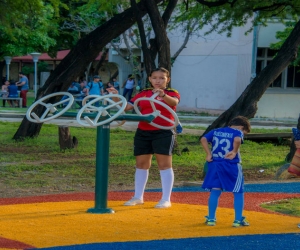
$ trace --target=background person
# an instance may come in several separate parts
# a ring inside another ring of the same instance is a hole
[[[67,91],[68,92],[71,94],[75,94],[80,92],[79,91],[77,87],[75,85],[73,81],[69,87]],[[64,95],[61,100],[62,101],[69,98],[67,95]],[[64,102],[62,105],[62,107],[66,107],[67,106],[69,102]]]
[[[22,99],[22,106],[23,108],[27,108],[27,93],[29,89],[29,83],[28,78],[23,74],[25,73],[21,72],[19,74],[20,79],[16,84],[17,87],[21,87],[20,96]]]
[[[116,78],[113,78],[112,80],[113,86],[117,91],[118,89],[118,93],[120,93],[120,85]]]
[[[108,89],[112,88],[113,87],[114,87],[113,83],[109,82],[107,82],[106,85],[104,94],[109,94]]]
[[[103,84],[99,75],[95,75],[93,78],[93,81],[88,83],[86,86],[86,94],[89,95],[96,95],[100,96],[104,95],[104,88]],[[98,107],[100,106],[100,102],[98,100],[96,103],[95,101],[95,106]],[[90,101],[95,98],[92,98],[88,100]]]
[[[81,108],[82,106],[82,100],[86,97],[87,93],[86,85],[84,81],[82,81],[84,80],[80,81],[80,87],[79,92],[80,90],[80,96],[76,97],[76,99],[80,99],[81,101],[76,101],[76,102],[80,107]]]
[[[18,92],[18,87],[16,86],[16,82],[12,80],[11,80],[9,85],[8,88],[8,93],[9,91],[8,96],[10,98],[17,98],[19,97]],[[15,107],[19,107],[19,102],[16,100],[12,101],[14,100],[7,100],[11,108],[12,106],[13,108],[13,102],[15,103]]]
[[[134,196],[123,205],[128,206],[138,205],[145,203],[143,198],[153,155],[155,155],[160,173],[162,188],[162,195],[161,199],[155,208],[167,208],[171,206],[171,201],[170,201],[174,178],[174,174],[172,166],[172,154],[175,138],[175,134],[174,130],[167,130],[159,129],[146,122],[140,121],[134,138],[134,156],[136,157],[135,188]],[[167,87],[170,81],[169,71],[161,67],[152,71],[148,77],[152,87],[144,90],[139,93],[128,102],[125,111],[133,109],[133,105],[136,100],[141,97],[151,97],[154,93],[158,93],[157,100],[167,105],[175,111],[180,99],[180,94],[175,90]],[[153,112],[153,111],[150,101],[142,101],[138,103],[140,111],[143,115],[148,114]],[[172,120],[174,120],[171,113],[161,106],[157,104],[155,104],[156,109],[161,111],[162,115]],[[172,126],[172,124],[164,119],[156,117],[153,122],[163,126]],[[117,94],[117,90],[112,88],[107,91]],[[114,98],[114,101],[118,101],[118,98]]]
[[[216,225],[216,212],[220,195],[222,191],[234,192],[234,201],[235,219],[232,225],[234,227],[249,226],[249,223],[243,215],[244,201],[244,179],[242,171],[241,160],[239,150],[240,146],[243,142],[243,135],[249,133],[251,128],[250,124],[247,118],[242,116],[237,116],[230,121],[227,127],[215,129],[210,131],[201,138],[201,142],[206,154],[206,160],[208,163],[208,169],[203,183],[201,187],[210,191],[210,196],[208,202],[208,216],[206,216],[206,224],[210,226]],[[212,145],[212,150],[208,147],[210,142]]]
[[[9,92],[8,91],[8,87],[10,84],[10,83],[7,79],[2,86],[1,89],[2,92],[5,92],[0,95],[1,96],[5,98],[8,97]],[[6,100],[3,100],[3,107],[5,107]]]
[[[295,139],[295,141],[294,142],[297,149],[300,149],[300,140],[297,139],[299,138]],[[297,129],[297,133],[300,133],[299,129],[298,131]],[[298,228],[300,228],[300,224],[298,224]]]
[[[104,94],[104,88],[103,84],[99,75],[95,75],[93,78],[93,81],[88,83],[86,86],[87,91],[87,95],[98,95],[100,96]]]
[[[123,92],[123,96],[126,98],[127,95],[127,99],[129,102],[132,96],[133,90],[133,89],[135,85],[135,82],[134,77],[131,73],[129,76],[128,74],[128,79],[124,81],[124,82],[122,86],[122,88],[124,88]]]

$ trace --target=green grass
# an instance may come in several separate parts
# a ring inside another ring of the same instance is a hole
[[[75,127],[70,127],[70,133],[78,138],[79,144],[77,148],[63,151],[60,150],[58,138],[58,127],[55,125],[44,124],[38,137],[34,139],[27,139],[21,142],[16,142],[12,139],[14,134],[19,126],[19,123],[0,122],[0,142],[0,179],[8,186],[24,186],[29,187],[50,186],[55,186],[61,183],[65,185],[93,185],[95,176],[96,142],[96,129]],[[274,145],[271,143],[258,143],[246,140],[241,149],[245,179],[247,180],[272,178],[278,168],[285,163],[284,159],[289,150],[288,145]],[[109,181],[110,185],[128,185],[133,183],[135,159],[133,155],[133,142],[134,132],[125,131],[120,129],[111,129],[110,136]],[[205,161],[205,155],[196,135],[182,134],[178,136],[179,151],[180,155],[174,154],[173,159],[173,165],[176,181],[202,181],[203,165]],[[160,179],[155,160],[153,160],[150,172],[149,183],[158,182]],[[180,153],[184,148],[188,148],[188,152]],[[263,169],[263,173],[258,172]]]
[[[78,138],[79,143],[77,148],[61,151],[59,146],[57,125],[44,124],[37,138],[16,142],[12,139],[19,126],[19,123],[0,122],[0,180],[0,197],[14,196],[18,193],[26,193],[32,190],[48,190],[44,192],[60,192],[79,191],[94,187],[95,180],[96,148],[96,129],[75,127],[70,127],[70,133]],[[246,181],[255,180],[269,180],[273,178],[276,172],[285,162],[286,155],[289,151],[289,144],[276,145],[270,142],[259,143],[246,140],[240,149],[243,160],[243,168]],[[133,155],[133,141],[134,133],[117,128],[110,130],[109,187],[116,186],[120,187],[133,184],[135,159]],[[203,165],[205,161],[205,154],[198,141],[198,135],[181,134],[177,137],[179,146],[177,150],[180,154],[173,154],[173,165],[175,176],[175,182],[190,181],[202,181]],[[300,216],[300,199],[291,199],[261,205],[266,209],[295,216]],[[160,178],[154,157],[151,167],[148,184],[160,182]],[[264,133],[291,132],[290,129],[283,130],[275,129],[252,129],[252,133]],[[205,130],[205,127],[197,127],[184,126],[185,128]],[[184,148],[188,148],[188,152],[180,153]]]
[[[261,206],[266,209],[276,212],[293,216],[297,216],[300,217],[300,199],[298,198],[293,198],[291,199],[283,200],[266,203],[262,204]]]

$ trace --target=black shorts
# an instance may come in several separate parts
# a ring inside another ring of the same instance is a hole
[[[175,135],[174,131],[170,130],[155,130],[153,131],[137,129],[134,139],[134,156],[142,155],[147,154],[153,154],[172,155],[172,152],[174,147],[175,139]]]

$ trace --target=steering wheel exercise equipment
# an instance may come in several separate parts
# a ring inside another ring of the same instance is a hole
[[[107,94],[109,95],[101,96],[97,96],[93,95],[85,97],[82,102],[83,106],[78,112],[76,118],[78,123],[83,126],[90,127],[88,126],[95,127],[100,126],[109,123],[117,118],[121,113],[125,113],[124,111],[126,107],[127,103],[126,98],[117,94]],[[92,112],[90,111],[96,112],[98,113],[94,119],[92,120],[87,116],[83,116],[83,117],[85,121],[84,122],[81,118],[84,112]],[[115,106],[118,110],[115,114],[111,115],[110,114],[107,110],[114,108]],[[107,105],[98,107],[93,105],[94,104],[101,102],[106,104]],[[118,97],[120,101],[116,102],[112,100],[113,99],[110,99],[114,97]],[[101,121],[101,116],[106,116],[109,117],[102,120]],[[88,102],[85,102],[89,99],[93,99]]]
[[[176,113],[168,106],[160,101],[155,99],[157,97],[158,93],[153,94],[150,98],[143,97],[136,100],[133,107],[138,115],[129,115],[125,114],[125,110],[127,103],[125,97],[117,94],[110,94],[103,96],[91,95],[84,98],[82,102],[82,107],[77,113],[73,112],[65,112],[73,106],[74,98],[69,92],[58,92],[46,96],[38,100],[30,106],[26,114],[28,120],[35,123],[41,123],[49,121],[62,115],[65,117],[75,117],[78,123],[85,127],[96,127],[97,131],[96,148],[96,160],[95,183],[95,203],[94,207],[87,210],[88,213],[95,213],[99,214],[114,213],[112,209],[107,207],[108,191],[108,174],[109,160],[110,122],[115,121],[123,124],[126,120],[133,121],[142,121],[147,122],[156,127],[162,129],[173,129],[179,122]],[[152,107],[153,111],[151,114],[143,115],[140,112],[137,105],[140,101],[149,101]],[[160,111],[156,109],[156,105],[160,105],[171,113],[174,118],[174,121],[162,115]],[[157,116],[167,121],[173,125],[171,126],[161,126],[152,122]],[[40,117],[32,111],[39,105],[43,105],[46,109]],[[51,104],[49,98],[56,99],[60,96],[60,100],[64,95],[67,98]],[[117,113],[111,114],[110,112],[112,108],[117,109]],[[61,110],[56,109],[63,104],[67,105]],[[112,100],[116,98],[119,100],[117,101]]]
[[[155,93],[149,98],[150,97],[146,97],[138,98],[134,103],[134,107],[135,111],[138,115],[142,116],[142,115],[138,107],[138,103],[141,101],[149,101],[151,105],[153,110],[153,114],[167,121],[173,125],[170,126],[162,126],[157,124],[153,122],[149,123],[153,126],[160,129],[164,129],[167,130],[175,128],[179,123],[179,120],[175,111],[170,108],[169,106],[164,103],[160,101],[155,99],[158,95],[160,93]],[[169,113],[170,112],[174,119],[174,121],[162,115],[160,111],[156,109],[156,107],[154,104],[154,103],[159,105],[166,109]]]
[[[58,93],[53,93],[49,95],[45,96],[38,100],[29,107],[26,114],[26,118],[30,121],[36,123],[42,123],[48,121],[49,121],[58,117],[65,113],[72,105],[74,98],[71,93],[65,92],[56,92]],[[39,118],[33,111],[36,106],[41,105],[45,107],[46,109],[43,114]],[[67,98],[56,103],[47,103],[46,101],[53,97],[57,97],[59,96],[67,96]],[[65,104],[67,105],[63,108],[63,109],[58,112],[56,107],[61,105]],[[48,117],[47,116],[49,113],[54,114]]]

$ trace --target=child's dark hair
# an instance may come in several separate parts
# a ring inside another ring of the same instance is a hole
[[[152,70],[151,71],[149,76],[151,76],[153,72],[160,71],[164,73],[166,73],[167,77],[170,77],[170,72],[166,69],[162,67],[157,67],[159,68],[156,68]]]
[[[249,122],[248,118],[247,118],[243,116],[238,116],[234,118],[228,123],[228,126],[243,126],[243,129],[248,133],[250,132],[251,128],[250,122]]]

